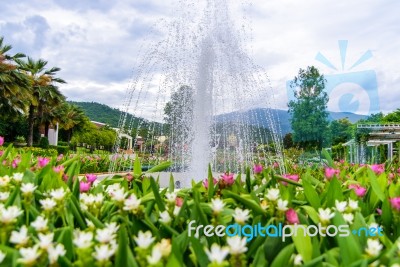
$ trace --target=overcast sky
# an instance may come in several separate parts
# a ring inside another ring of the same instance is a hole
[[[245,25],[247,34],[245,38],[250,55],[259,66],[266,70],[276,93],[276,101],[278,108],[287,109],[288,93],[286,82],[294,77],[299,69],[312,65],[316,66],[327,78],[331,77],[338,83],[335,88],[331,88],[329,108],[336,111],[352,111],[357,113],[382,112],[387,113],[400,107],[400,18],[399,14],[400,2],[395,0],[359,0],[337,1],[311,0],[303,1],[287,0],[275,1],[247,1],[234,1],[230,8],[231,16],[238,26]],[[59,86],[69,100],[99,102],[118,108],[122,102],[140,52],[140,47],[156,38],[157,33],[166,31],[168,23],[176,18],[180,4],[175,0],[20,0],[2,2],[0,12],[0,35],[4,36],[5,42],[13,46],[13,52],[22,52],[36,59],[41,58],[47,60],[50,66],[59,66],[62,70],[58,75],[69,83]],[[348,41],[342,43],[342,55],[339,48],[339,40]],[[365,60],[353,66],[363,55]]]

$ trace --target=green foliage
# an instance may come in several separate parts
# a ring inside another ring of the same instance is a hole
[[[315,147],[321,149],[328,135],[328,112],[326,111],[328,99],[327,93],[323,91],[325,87],[325,80],[324,78],[315,67],[311,66],[306,69],[300,69],[298,75],[294,79],[290,86],[295,90],[294,94],[296,99],[288,102],[289,112],[292,116],[291,119],[291,123],[293,131],[293,140],[300,143],[304,147]]]
[[[36,156],[49,157],[54,157],[58,155],[58,153],[56,149],[51,149],[53,148],[46,149],[35,147],[24,147],[23,150],[27,152],[31,152],[32,154],[32,155]]]
[[[49,142],[47,137],[41,137],[39,141],[39,147],[45,149],[49,148]]]

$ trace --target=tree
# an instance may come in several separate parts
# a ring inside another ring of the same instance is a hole
[[[29,57],[28,57],[27,61],[18,60],[20,67],[29,78],[32,98],[29,106],[28,117],[29,134],[28,135],[28,146],[32,146],[33,142],[33,134],[35,121],[43,115],[43,107],[46,105],[52,106],[59,105],[66,99],[59,90],[55,83],[65,83],[65,81],[59,78],[55,77],[60,68],[54,67],[50,69],[45,69],[48,62],[41,59],[36,61]]]
[[[352,137],[354,129],[353,124],[349,121],[348,117],[337,120],[333,120],[330,124],[330,128],[332,140],[332,146],[349,141]]]
[[[60,115],[61,119],[60,124],[61,128],[67,131],[67,142],[70,142],[72,136],[75,128],[78,127],[83,127],[86,123],[90,123],[90,122],[89,118],[85,115],[82,109],[77,106],[64,102],[60,110]]]
[[[169,129],[170,135],[170,139],[173,143],[180,142],[189,136],[192,128],[193,118],[193,110],[194,106],[193,95],[194,93],[192,88],[184,85],[171,95],[171,99],[166,105],[164,109],[164,120],[167,124]]]
[[[398,109],[395,111],[390,113],[385,116],[384,117],[382,121],[385,123],[399,123],[400,121],[400,109]]]
[[[29,98],[20,96],[30,96],[29,87],[29,81],[26,75],[25,75],[19,71],[18,66],[15,61],[21,58],[25,57],[25,55],[18,53],[14,55],[9,55],[8,53],[13,47],[9,45],[5,45],[3,37],[0,37],[0,116],[10,118],[15,118],[24,113],[29,102]]]
[[[325,87],[325,81],[324,76],[319,73],[318,69],[313,66],[309,67],[306,69],[300,69],[298,74],[291,83],[291,88],[295,89],[294,93],[296,100],[293,100],[288,103],[289,111],[291,115],[291,120],[290,120],[293,131],[293,141],[298,143],[305,148],[316,147],[321,151],[328,132],[328,112],[326,111],[328,99],[327,93],[323,91]]]

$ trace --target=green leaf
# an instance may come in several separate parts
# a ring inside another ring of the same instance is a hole
[[[301,206],[301,208],[305,210],[307,214],[315,224],[318,224],[319,222],[319,217],[318,213],[313,207],[309,206]]]
[[[193,250],[196,255],[196,259],[200,266],[201,267],[207,267],[209,260],[208,262],[208,258],[203,248],[203,247],[198,239],[194,237],[190,237],[191,244],[193,248]]]
[[[230,197],[240,202],[245,206],[252,211],[254,215],[265,215],[266,213],[267,212],[263,209],[262,209],[260,205],[254,201],[255,200],[245,198],[240,195],[239,195],[228,190],[222,190],[222,194],[226,197]]]
[[[308,181],[304,179],[302,183],[303,184],[304,192],[305,195],[307,200],[310,204],[310,205],[316,209],[318,209],[321,205],[320,200],[318,194],[314,188]]]
[[[213,197],[214,193],[214,180],[211,168],[211,166],[209,163],[208,168],[208,199],[210,202]]]
[[[174,178],[171,172],[170,176],[169,185],[169,191],[170,193],[174,192],[175,186],[174,182]]]
[[[288,266],[289,262],[291,258],[294,253],[294,244],[290,244],[282,249],[273,261],[271,265],[271,267],[277,267]],[[265,266],[267,265],[262,265]],[[261,266],[260,264],[259,266]]]
[[[250,169],[248,166],[246,169],[246,188],[248,193],[252,192],[251,191],[251,182]]]
[[[379,200],[384,201],[385,197],[385,196],[380,187],[375,174],[372,170],[368,168],[367,172],[368,172],[369,181],[371,185],[373,191],[379,199]]]
[[[137,155],[134,162],[134,174],[136,177],[140,177],[142,174],[142,170],[139,157]]]
[[[84,215],[86,215],[86,217],[98,228],[102,228],[100,229],[104,228],[104,224],[98,219],[88,211],[84,211]]]
[[[337,243],[338,243],[342,260],[342,265],[345,266],[349,266],[354,262],[362,258],[362,255],[361,250],[359,245],[356,241],[353,235],[350,232],[349,236],[344,236],[336,235],[335,238]],[[345,221],[340,213],[336,212],[335,216],[333,219],[333,224],[338,226],[341,225],[346,225]]]
[[[128,251],[129,247],[128,240],[128,235],[125,224],[121,224],[118,233],[118,248],[116,253],[115,266],[118,267],[124,267],[128,266]]]
[[[329,153],[326,149],[322,149],[321,155],[323,155],[321,156],[327,160],[327,164],[330,168],[334,168],[335,167],[334,162]]]
[[[146,171],[146,173],[150,173],[159,172],[163,171],[167,169],[171,166],[171,162],[169,161],[165,161],[167,162],[163,162],[157,165]]]
[[[150,180],[151,187],[153,191],[154,197],[157,205],[160,211],[164,211],[165,209],[165,204],[162,199],[159,192],[159,187],[155,181],[153,177],[151,177]]]
[[[344,198],[341,186],[336,177],[334,177],[329,183],[327,187],[326,200],[326,206],[329,207],[334,207],[335,205],[335,200],[342,201]]]
[[[304,262],[309,262],[312,258],[313,249],[312,245],[311,238],[305,231],[302,227],[298,227],[297,230],[297,234],[291,236],[297,251],[302,257]],[[307,227],[307,224],[303,226]]]

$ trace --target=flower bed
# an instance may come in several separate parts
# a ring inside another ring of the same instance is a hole
[[[190,189],[175,190],[172,179],[168,188],[160,188],[150,174],[169,167],[167,162],[142,173],[138,159],[131,174],[98,181],[95,175],[88,174],[79,180],[81,160],[78,156],[70,159],[38,158],[29,153],[17,154],[14,148],[9,147],[1,152],[0,179],[0,266],[49,266],[267,266],[367,266],[371,264],[394,266],[400,263],[400,191],[398,167],[390,164],[384,165],[362,166],[328,161],[329,168],[289,166],[290,173],[280,176],[276,174],[274,166],[268,167],[258,165],[244,174],[227,174],[194,184]],[[347,230],[349,236],[339,236]]]

